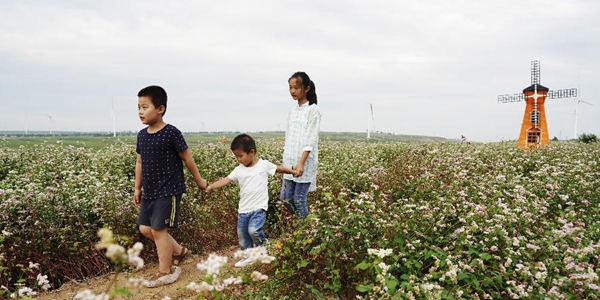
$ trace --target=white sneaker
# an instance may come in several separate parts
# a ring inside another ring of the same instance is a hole
[[[257,260],[249,258],[245,258],[239,261],[234,264],[235,267],[242,267],[247,266],[252,264]]]
[[[158,273],[148,280],[144,280],[142,283],[144,286],[150,288],[157,287],[165,285],[170,284],[176,281],[182,272],[180,267],[174,266],[172,268],[171,274],[168,274]]]

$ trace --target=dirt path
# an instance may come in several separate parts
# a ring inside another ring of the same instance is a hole
[[[199,282],[205,274],[196,268],[197,263],[207,258],[209,253],[202,253],[201,255],[193,254],[180,265],[182,272],[179,278],[175,283],[165,286],[154,288],[148,288],[142,287],[129,289],[133,296],[129,298],[121,296],[115,299],[136,299],[145,300],[156,299],[160,300],[167,296],[174,300],[192,299],[196,299],[196,294],[192,291],[185,289],[189,282],[194,281]],[[96,294],[107,291],[107,289],[115,289],[110,287],[111,283],[115,278],[115,274],[109,274],[95,278],[92,278],[80,283],[68,283],[56,290],[39,295],[36,299],[57,299],[55,300],[72,299],[78,292],[88,289],[92,291]],[[127,286],[127,282],[129,277],[148,278],[154,274],[159,270],[157,264],[153,263],[145,266],[143,269],[136,272],[126,272],[118,274],[116,280],[118,286]],[[236,275],[241,269],[236,268],[232,265],[238,260],[232,256],[239,249],[236,245],[217,252],[217,254],[228,257],[228,264],[221,269],[223,274],[220,278],[226,278],[232,275]]]

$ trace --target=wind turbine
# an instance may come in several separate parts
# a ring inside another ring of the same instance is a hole
[[[594,105],[590,103],[582,100],[579,98],[577,98],[576,103],[576,108],[574,114],[575,118],[574,125],[574,134],[573,138],[576,139],[577,139],[577,133],[578,115],[578,108],[580,103],[588,104],[588,105],[592,106]]]
[[[50,129],[49,127],[49,134],[52,135],[52,130],[55,124],[55,121],[51,118],[53,117],[49,115],[45,115],[49,118]]]
[[[374,123],[373,107],[372,104],[369,104],[370,108],[370,117],[368,119],[367,137],[367,139],[370,139],[370,134],[372,130],[372,122]]]

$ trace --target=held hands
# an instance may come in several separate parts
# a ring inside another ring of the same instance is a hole
[[[295,177],[299,177],[303,175],[304,168],[304,164],[298,163],[293,169],[294,173],[293,176]]]
[[[206,191],[208,184],[206,179],[202,178],[197,182],[196,181],[197,186],[203,191],[206,192]]]
[[[204,191],[206,194],[210,194],[213,190],[214,189],[212,185],[208,185]]]

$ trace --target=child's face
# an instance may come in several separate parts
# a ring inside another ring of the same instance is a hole
[[[294,100],[299,100],[306,99],[306,95],[308,91],[309,88],[304,88],[302,81],[300,78],[291,78],[289,81],[289,88],[290,94]]]
[[[254,160],[255,156],[255,151],[253,148],[249,153],[245,153],[243,149],[237,149],[232,151],[238,162],[243,165],[247,167],[251,166]]]
[[[152,125],[156,123],[161,120],[164,110],[163,106],[156,108],[152,102],[150,97],[144,96],[139,97],[138,104],[138,114],[142,123],[148,125]]]

